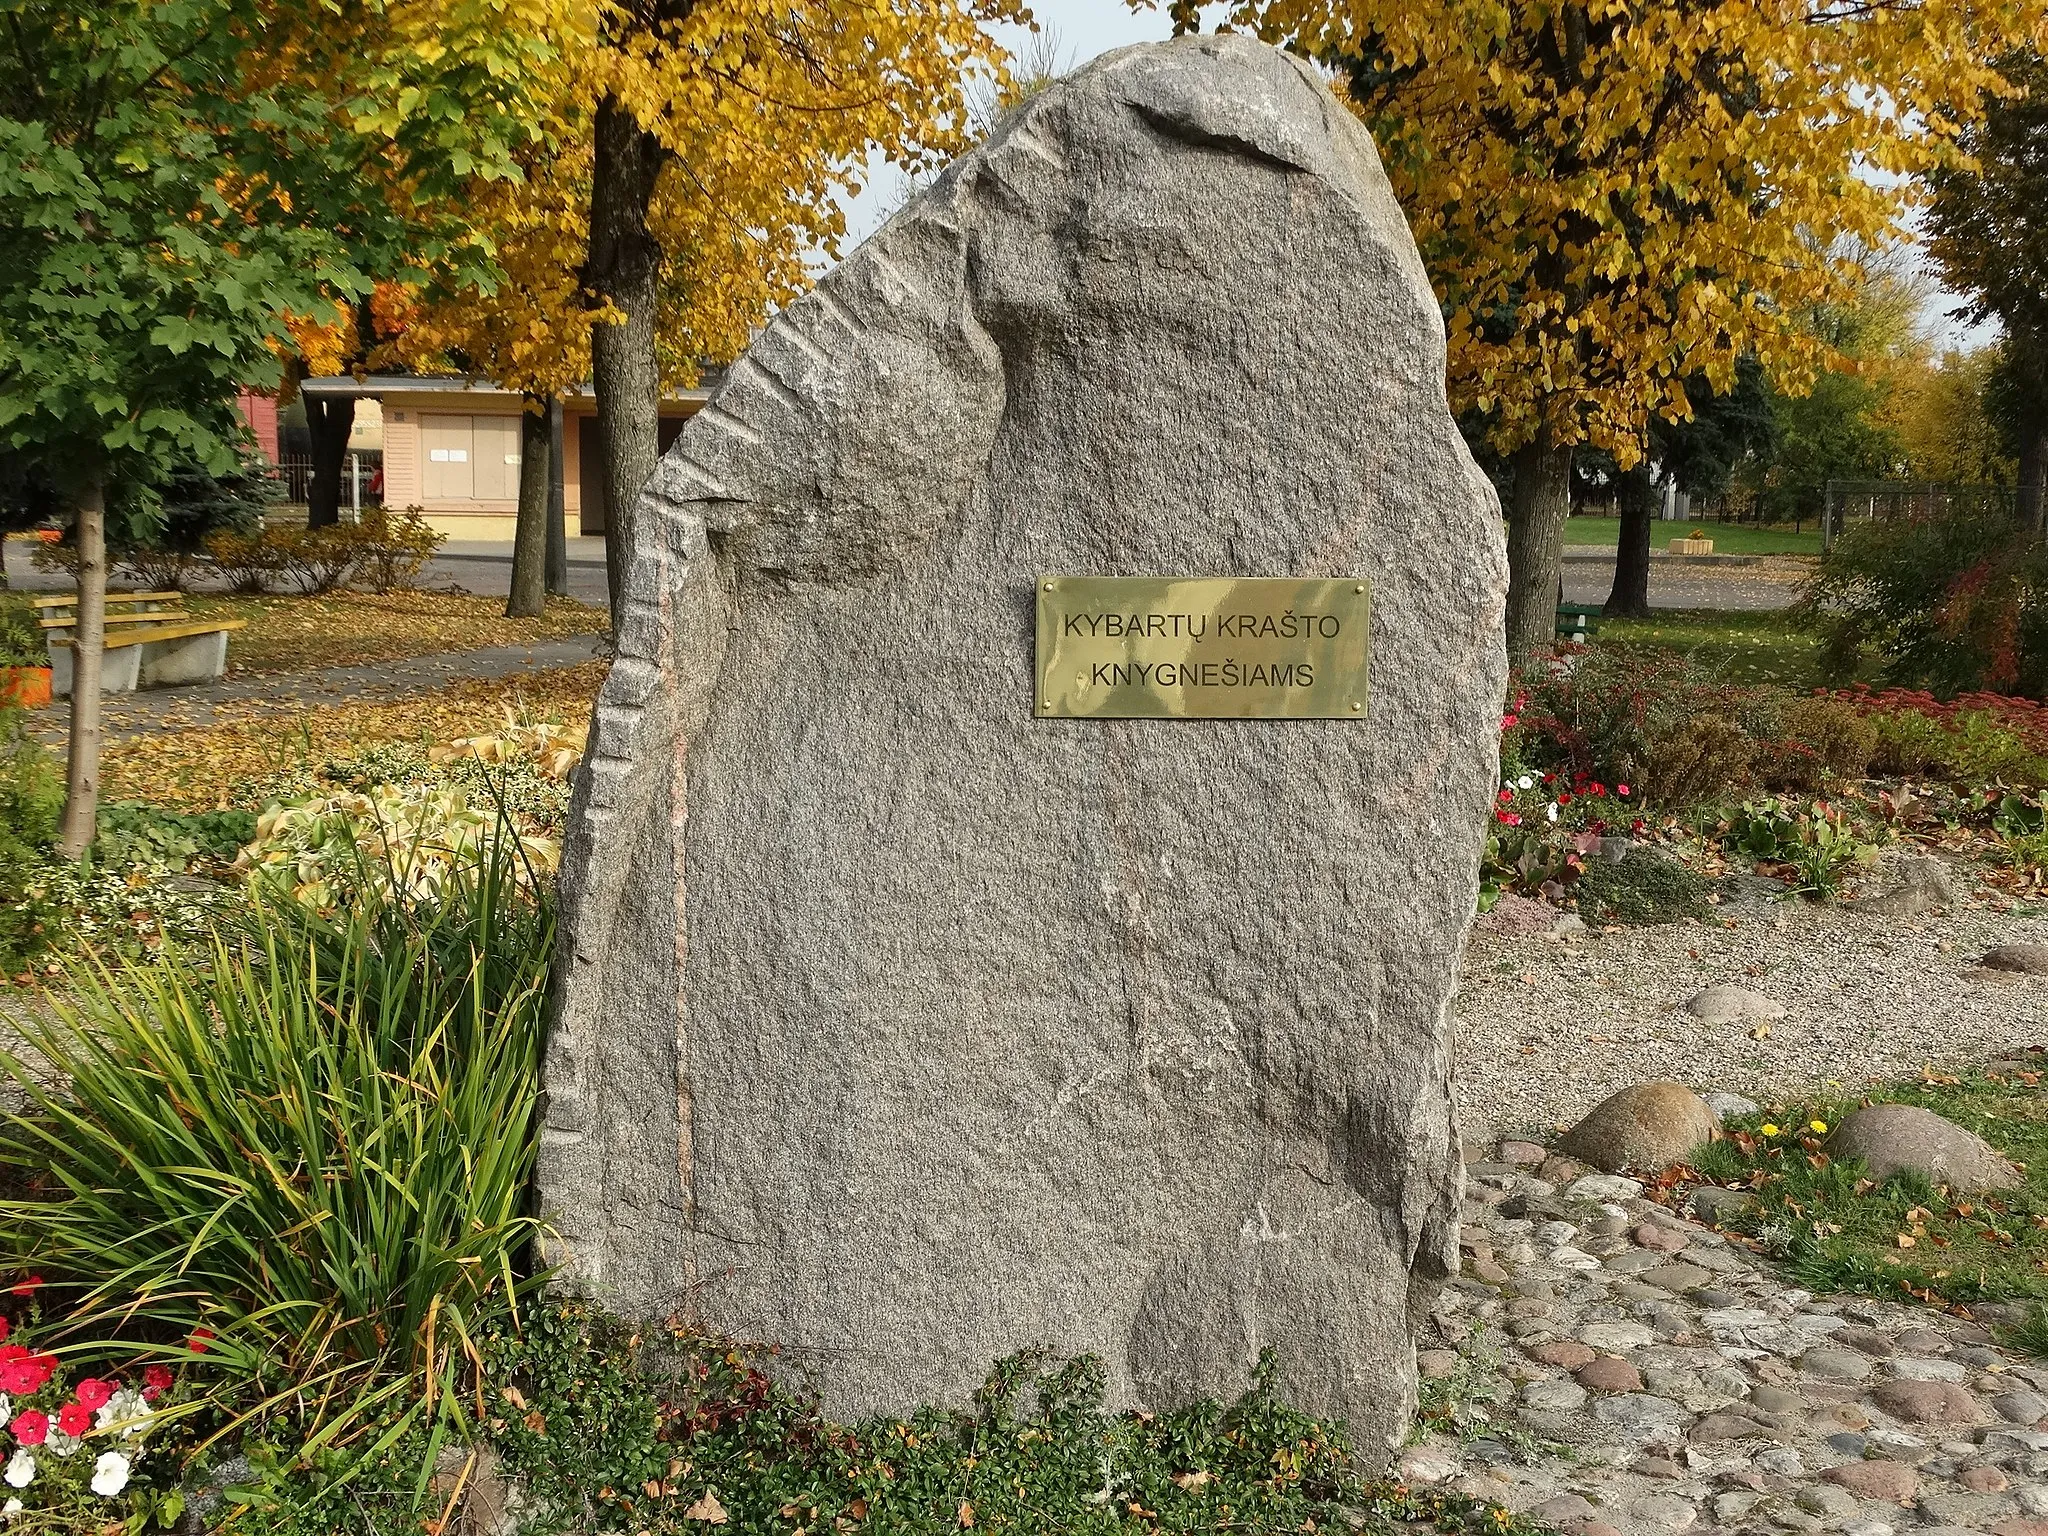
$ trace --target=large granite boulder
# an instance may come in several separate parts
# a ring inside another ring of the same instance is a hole
[[[1828,1151],[1838,1159],[1861,1159],[1874,1180],[1882,1181],[1900,1172],[1918,1173],[1932,1183],[1965,1193],[2018,1187],[2024,1181],[2010,1162],[1986,1141],[1966,1129],[1923,1107],[1895,1104],[1876,1104],[1859,1108],[1844,1118],[1828,1141]]]
[[[540,1191],[569,1283],[632,1315],[683,1314],[722,1334],[771,1343],[838,1415],[967,1398],[999,1356],[1033,1346],[1102,1356],[1115,1402],[1155,1405],[1240,1392],[1267,1345],[1295,1402],[1348,1417],[1363,1444],[1398,1439],[1414,1394],[1409,1306],[1455,1267],[1459,1178],[1449,1086],[1449,997],[1471,914],[1504,685],[1504,557],[1497,505],[1446,410],[1439,310],[1367,135],[1309,66],[1242,38],[1197,38],[1114,53],[1032,99],[768,328],[664,459],[633,515],[619,657],[602,692],[565,847],[558,1013],[548,1051]],[[1361,576],[1372,582],[1370,701],[1361,720],[1034,719],[1034,583],[1040,573]]]
[[[1687,1086],[1676,1082],[1655,1082],[1627,1087],[1602,1100],[1561,1138],[1558,1149],[1566,1155],[1612,1174],[1626,1169],[1653,1174],[1682,1161],[1719,1134],[1719,1119],[1713,1109]]]

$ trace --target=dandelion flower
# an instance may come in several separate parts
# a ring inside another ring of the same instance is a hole
[[[1828,1126],[1825,1120],[1815,1119],[1809,1122],[1809,1128],[1816,1133],[1823,1134],[1827,1132]]]
[[[126,1457],[117,1452],[110,1451],[101,1454],[96,1461],[90,1485],[93,1492],[104,1497],[111,1497],[118,1494],[126,1487],[129,1480],[130,1464]]]
[[[1780,1127],[1774,1124],[1766,1123],[1761,1128],[1762,1133],[1767,1136],[1776,1136],[1780,1134]]]
[[[5,1467],[4,1480],[9,1486],[19,1489],[27,1487],[36,1475],[36,1461],[26,1448],[19,1448]]]

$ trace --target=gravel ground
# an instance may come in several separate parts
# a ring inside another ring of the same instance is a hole
[[[1662,1078],[1756,1095],[1832,1082],[1852,1084],[1915,1072],[1925,1063],[1962,1064],[2014,1047],[2048,1041],[2048,979],[1986,971],[1972,963],[1993,943],[2048,941],[2048,916],[2018,916],[1973,898],[1946,912],[1904,919],[1794,902],[1731,910],[1730,926],[1691,924],[1588,933],[1577,943],[1473,933],[1456,1002],[1459,1100],[1470,1129],[1510,1133],[1561,1130],[1618,1087]],[[1730,982],[1769,997],[1788,1010],[1760,1041],[1747,1023],[1706,1026],[1678,1010],[1684,1002],[1715,982]]]

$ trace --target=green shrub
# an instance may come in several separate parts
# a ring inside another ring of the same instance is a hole
[[[1641,924],[1671,923],[1708,916],[1708,882],[1676,861],[1647,849],[1635,848],[1621,860],[1595,859],[1585,865],[1574,888],[1582,915],[1591,920]]]
[[[1802,602],[1838,660],[1870,654],[1889,683],[1930,688],[1943,695],[1987,687],[2039,697],[2048,689],[2048,553],[2011,514],[1985,512],[1854,522],[1816,568]]]
[[[142,803],[114,802],[99,806],[93,856],[102,867],[186,870],[198,865],[231,863],[241,848],[255,836],[257,817],[246,811],[231,809],[189,814],[172,812]]]
[[[1803,804],[1771,796],[1745,803],[1729,818],[1720,838],[1728,854],[1775,867],[1792,880],[1795,893],[1829,900],[1839,894],[1844,876],[1855,866],[1873,864],[1877,845],[1863,840],[1849,812],[1822,799]]]
[[[25,597],[9,592],[0,594],[0,668],[47,667],[50,663],[47,639],[41,627],[38,612]]]
[[[1700,713],[1687,719],[1652,743],[1639,781],[1647,802],[1673,809],[1709,801],[1751,785],[1757,753],[1755,744],[1736,721],[1718,713]]]
[[[1879,735],[1875,724],[1850,705],[1830,698],[1802,697],[1786,700],[1778,709],[1775,741],[1759,744],[1759,776],[1768,787],[1811,793],[1822,788],[1830,778],[1862,778],[1870,773]]]
[[[0,1238],[18,1265],[42,1271],[73,1338],[210,1339],[219,1408],[244,1426],[289,1400],[305,1411],[315,1447],[382,1410],[402,1425],[432,1413],[467,1423],[458,1381],[478,1331],[529,1287],[519,1267],[534,1225],[527,1213],[551,907],[514,877],[508,853],[453,874],[432,906],[363,902],[330,919],[257,892],[213,945],[175,965],[110,970],[78,964],[50,1019],[16,1018],[38,1064],[0,1055],[29,1108],[0,1125],[0,1168],[27,1192],[0,1203]]]

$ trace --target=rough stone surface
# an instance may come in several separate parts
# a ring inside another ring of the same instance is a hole
[[[1685,1011],[1704,1024],[1714,1025],[1777,1020],[1785,1017],[1786,1009],[1774,1000],[1730,983],[1718,983],[1704,989],[1685,1004]]]
[[[2048,975],[2048,943],[2025,942],[1998,945],[1991,948],[1981,958],[1980,963],[1987,968],[2029,975]]]
[[[1912,1499],[1918,1490],[1918,1478],[1911,1469],[1895,1462],[1878,1460],[1845,1463],[1821,1473],[1824,1479],[1845,1489],[1860,1498],[1887,1500],[1903,1504]]]
[[[1612,1173],[1628,1169],[1654,1173],[1680,1160],[1718,1133],[1718,1121],[1713,1111],[1685,1085],[1671,1081],[1628,1086],[1602,1101],[1560,1140],[1560,1148],[1572,1157]]]
[[[2022,1181],[2013,1166],[1984,1140],[1938,1115],[1913,1105],[1878,1104],[1859,1108],[1843,1119],[1828,1142],[1828,1151],[1837,1158],[1857,1158],[1867,1163],[1871,1177],[1881,1181],[1902,1170],[1922,1174],[1931,1182],[1965,1192],[2017,1187]]]
[[[1965,1425],[1977,1423],[1981,1417],[1976,1400],[1964,1389],[1951,1383],[1895,1380],[1882,1383],[1871,1394],[1873,1401],[1885,1412],[1904,1422],[1937,1425]]]
[[[1156,1406],[1242,1392],[1262,1346],[1275,1347],[1288,1400],[1348,1419],[1361,1445],[1400,1439],[1414,1394],[1409,1304],[1455,1268],[1459,1165],[1452,1134],[1448,1014],[1497,767],[1505,565],[1498,505],[1444,404],[1442,315],[1368,135],[1312,67],[1242,37],[1199,37],[1114,52],[1035,96],[767,328],[662,461],[627,522],[619,657],[601,694],[564,844],[559,1007],[549,1044],[539,1185],[568,1283],[638,1317],[690,1310],[711,1332],[767,1342],[836,1417],[968,1399],[995,1359],[1035,1345],[1104,1359],[1112,1402]],[[1363,722],[1035,719],[1032,615],[1038,574],[1369,575],[1373,583],[1370,700]]]

